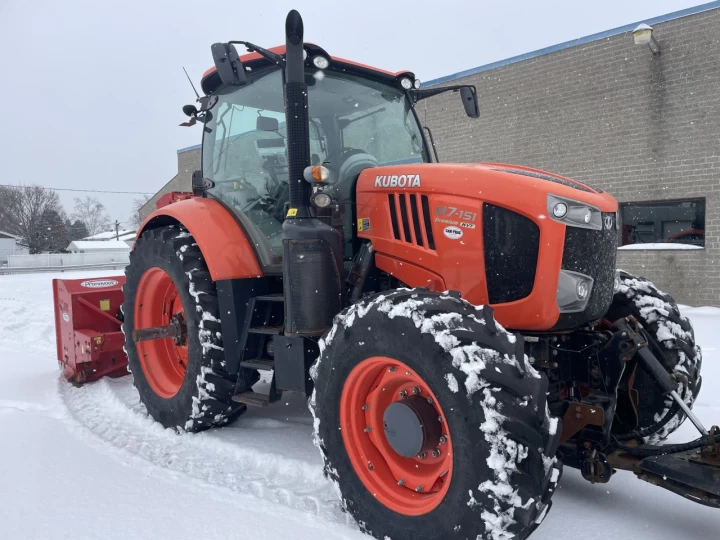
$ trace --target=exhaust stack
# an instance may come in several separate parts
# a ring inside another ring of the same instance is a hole
[[[332,324],[333,317],[342,310],[342,287],[344,276],[342,245],[342,233],[311,215],[310,208],[311,185],[304,179],[304,169],[310,165],[310,150],[308,88],[305,82],[305,63],[303,41],[303,23],[299,12],[291,10],[286,19],[285,96],[289,193],[289,209],[282,227],[283,259],[283,282],[285,310],[285,334],[282,338],[284,349],[276,354],[276,362],[289,357],[291,350],[298,349],[302,356],[307,348],[300,336],[321,336]]]
[[[304,73],[303,21],[298,11],[293,10],[288,13],[285,26],[286,34],[285,100],[289,181],[289,194],[290,208],[297,210],[287,215],[289,219],[310,217],[309,208],[309,202],[311,194],[311,187],[303,178],[303,172],[310,164],[310,146],[307,86],[305,82]]]

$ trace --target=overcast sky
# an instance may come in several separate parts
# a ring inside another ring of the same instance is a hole
[[[185,66],[198,87],[202,72],[212,65],[210,44],[240,38],[268,47],[283,43],[284,18],[291,7],[299,10],[305,21],[305,37],[335,55],[393,71],[411,69],[423,81],[703,3],[691,0],[434,0],[337,0],[237,0],[233,1],[139,0],[0,0],[0,102],[3,106],[0,133],[1,183],[32,184],[60,188],[155,192],[176,173],[176,149],[200,143],[200,129],[177,127],[185,119],[180,107],[195,100],[181,67]],[[113,219],[127,222],[134,195],[96,195],[107,206]],[[72,209],[73,193],[60,192],[67,211]]]

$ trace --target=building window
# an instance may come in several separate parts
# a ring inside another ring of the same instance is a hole
[[[700,248],[705,246],[705,199],[654,202],[642,203],[622,203],[620,207],[622,224],[620,241],[622,246],[646,244],[683,244]]]

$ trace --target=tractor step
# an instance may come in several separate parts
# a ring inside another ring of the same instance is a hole
[[[275,294],[271,295],[262,295],[255,297],[256,302],[257,301],[274,302],[284,302],[284,296],[281,294]]]
[[[248,329],[248,333],[254,334],[273,335],[280,335],[282,331],[283,327],[271,326],[262,326],[258,327],[252,327]]]
[[[265,407],[271,402],[268,395],[258,393],[250,391],[238,394],[232,397],[232,400],[236,402],[251,406]]]
[[[240,366],[243,368],[253,369],[257,370],[270,371],[274,370],[274,361],[267,359],[252,359],[244,361],[246,360],[240,362]]]

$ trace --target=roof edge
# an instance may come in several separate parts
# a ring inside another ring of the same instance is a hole
[[[632,31],[637,25],[643,23],[652,25],[720,8],[720,0],[715,1],[647,19],[628,24],[615,28],[565,42],[540,49],[491,63],[427,81],[423,83],[422,87],[440,84],[481,73],[496,68],[555,52]]]
[[[197,144],[188,147],[182,148],[177,150],[177,154],[183,153],[201,148],[201,144]]]

